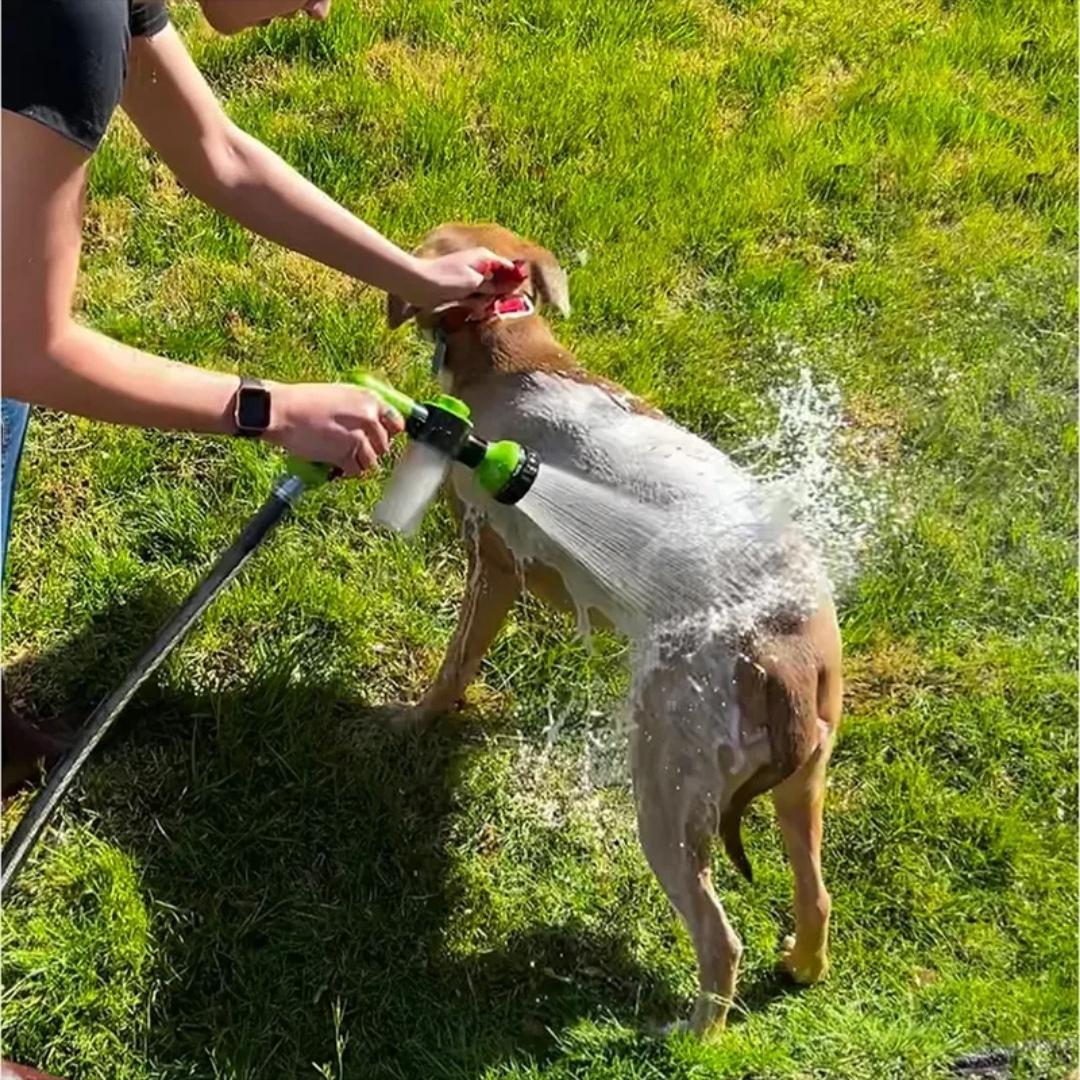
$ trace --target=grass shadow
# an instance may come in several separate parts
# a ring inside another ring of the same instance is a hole
[[[539,926],[485,950],[455,949],[452,921],[460,912],[463,867],[455,853],[455,779],[478,747],[466,724],[406,735],[390,730],[383,710],[372,709],[338,687],[297,685],[288,664],[272,665],[247,684],[222,693],[178,694],[156,685],[143,690],[82,780],[81,806],[94,814],[96,834],[132,857],[152,906],[155,986],[146,1049],[163,1074],[262,1077],[312,1075],[312,1063],[336,1063],[340,1035],[349,1035],[341,1074],[370,1077],[471,1076],[521,1055],[542,1059],[558,1056],[557,1035],[583,1016],[613,1016],[626,1022],[678,1011],[668,989],[635,960],[620,937],[572,925]],[[10,674],[27,698],[43,677],[51,701],[63,692],[84,715],[136,655],[117,644],[107,612],[55,652]],[[119,640],[146,642],[161,619],[158,597],[145,597],[115,612]],[[9,1052],[19,1053],[18,1032],[9,1032]]]
[[[8,704],[42,724],[70,732],[76,730],[97,704],[118,684],[160,627],[175,609],[175,599],[158,586],[149,586],[133,594],[121,603],[111,605],[93,616],[77,630],[51,649],[19,657],[15,663],[4,668],[4,697]],[[123,716],[117,720],[117,730],[123,730],[127,725]],[[154,693],[149,686],[143,696]]]
[[[813,986],[798,985],[788,974],[777,967],[759,969],[739,983],[737,1001],[739,1008],[733,1009],[730,1015],[729,1023],[735,1025],[744,1021],[748,1016],[764,1012],[774,1002],[792,995],[801,994],[813,990]]]

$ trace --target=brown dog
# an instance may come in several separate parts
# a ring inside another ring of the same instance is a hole
[[[809,605],[783,593],[737,641],[719,632],[672,640],[635,660],[631,760],[641,845],[654,872],[691,933],[698,961],[700,990],[691,1025],[702,1034],[722,1028],[733,998],[742,946],[712,888],[709,849],[718,832],[738,869],[751,876],[738,829],[749,800],[770,789],[795,879],[795,935],[785,940],[782,963],[798,982],[811,983],[826,975],[830,899],[822,879],[820,860],[825,768],[841,718],[841,644],[833,606],[825,586]],[[469,404],[480,437],[520,439],[538,451],[542,462],[562,465],[643,499],[656,498],[667,507],[692,496],[675,480],[686,461],[709,475],[706,531],[713,514],[719,528],[755,490],[754,481],[714,449],[619,388],[585,373],[526,301],[493,306],[489,300],[440,312],[409,312],[391,297],[388,318],[394,327],[410,315],[440,343],[442,385]],[[614,596],[604,594],[562,551],[529,532],[529,521],[512,508],[479,505],[464,478],[455,475],[451,501],[475,526],[471,531],[468,584],[455,633],[434,683],[403,719],[420,724],[456,707],[523,586],[561,609],[583,612],[589,621],[639,635]],[[524,263],[529,273],[519,292],[536,303],[569,311],[566,277],[552,254],[497,226],[446,225],[428,235],[419,252],[428,258],[479,245]],[[655,540],[660,555],[679,538],[661,535]]]

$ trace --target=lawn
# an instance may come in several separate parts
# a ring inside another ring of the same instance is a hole
[[[626,780],[600,768],[625,681],[620,640],[577,641],[571,621],[527,601],[497,642],[466,712],[417,737],[388,731],[383,706],[421,692],[454,626],[464,561],[446,510],[432,511],[416,543],[377,534],[367,521],[381,478],[313,493],[134,702],[4,905],[3,1053],[72,1078],[475,1078],[515,1080],[944,1076],[962,1054],[1025,1043],[1012,1075],[1062,1077],[1074,1063],[1077,1025],[1076,550],[1076,11],[1072,2],[989,0],[531,0],[340,0],[328,25],[288,22],[230,40],[215,38],[190,3],[174,3],[174,18],[234,118],[344,203],[405,245],[448,218],[494,219],[543,241],[569,268],[574,315],[557,329],[586,365],[646,396],[690,428],[732,451],[767,437],[777,423],[776,390],[808,376],[839,391],[851,463],[888,493],[889,506],[840,602],[847,653],[846,722],[831,771],[824,870],[834,898],[833,974],[827,984],[799,993],[774,975],[778,941],[790,928],[790,881],[767,799],[747,819],[752,887],[717,858],[720,894],[746,946],[739,998],[727,1034],[712,1045],[650,1033],[687,1006],[695,983],[690,947],[637,848]],[[41,714],[80,718],[116,682],[162,620],[263,499],[282,462],[261,445],[131,431],[39,413],[32,429],[18,496],[3,622],[7,693]],[[410,331],[387,332],[378,295],[260,241],[194,202],[118,117],[94,166],[79,303],[88,323],[127,342],[200,365],[284,379],[331,379],[356,363],[378,366],[411,391],[431,390],[427,350]]]

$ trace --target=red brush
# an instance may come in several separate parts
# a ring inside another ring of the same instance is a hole
[[[527,265],[524,260],[514,260],[510,267],[500,263],[490,263],[486,268],[491,284],[502,290],[508,291],[514,287],[524,282],[528,277]]]

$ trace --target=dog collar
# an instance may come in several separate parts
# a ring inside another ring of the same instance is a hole
[[[515,294],[496,298],[479,309],[465,305],[451,307],[442,312],[439,322],[434,329],[435,347],[432,359],[432,373],[437,375],[442,368],[447,348],[446,334],[456,332],[471,323],[479,324],[497,321],[508,321],[533,315],[536,309],[532,298],[526,294]]]
[[[495,298],[480,308],[467,305],[453,306],[441,312],[439,328],[450,333],[460,330],[469,323],[482,323],[494,321],[502,321],[530,316],[535,313],[535,306],[531,298],[524,293]]]

